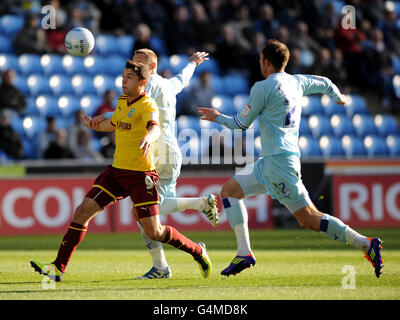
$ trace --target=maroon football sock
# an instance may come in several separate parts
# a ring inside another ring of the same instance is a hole
[[[174,228],[170,226],[165,226],[166,228],[166,236],[164,241],[163,242],[173,246],[176,248],[186,252],[190,254],[196,259],[197,259],[201,256],[202,252],[202,248],[199,244],[194,242],[188,238],[183,235],[178,231]]]
[[[53,262],[62,273],[64,273],[69,261],[77,247],[83,239],[87,231],[87,227],[77,223],[71,222],[71,223],[66,234],[65,234],[60,246],[57,256],[54,262]]]

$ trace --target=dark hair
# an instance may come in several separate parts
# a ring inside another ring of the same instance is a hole
[[[265,44],[261,51],[264,58],[269,60],[273,66],[277,71],[283,68],[285,68],[288,62],[290,55],[290,54],[289,50],[285,44],[275,39],[269,39]]]
[[[137,62],[133,62],[132,60],[127,60],[125,67],[125,68],[133,70],[134,73],[142,80],[146,80],[146,82],[149,80],[150,76],[150,72],[149,68],[145,64]]]

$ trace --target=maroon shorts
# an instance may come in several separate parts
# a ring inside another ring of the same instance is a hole
[[[158,192],[156,187],[158,178],[158,174],[155,170],[151,171],[134,171],[115,168],[110,165],[96,178],[91,190],[86,195],[86,197],[93,199],[103,208],[112,203],[114,203],[118,200],[130,196],[138,214],[138,218],[143,218],[153,216],[159,214],[158,206],[159,200]]]

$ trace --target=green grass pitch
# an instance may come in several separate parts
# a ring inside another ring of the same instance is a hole
[[[288,299],[295,300],[335,300],[339,299],[374,300],[400,300],[400,229],[360,229],[363,234],[370,236],[380,236],[383,241],[384,274],[378,280],[374,274],[373,268],[358,250],[325,238],[317,233],[303,230],[285,230],[251,231],[252,246],[257,260],[256,266],[237,275],[226,278],[221,278],[220,271],[228,265],[236,251],[236,241],[231,231],[197,232],[184,233],[194,240],[205,242],[214,268],[209,279],[202,279],[198,266],[190,256],[165,244],[167,259],[173,271],[172,279],[146,280],[134,280],[135,276],[141,275],[151,267],[151,259],[144,247],[139,234],[93,234],[89,232],[73,256],[63,280],[53,286],[31,268],[29,261],[35,259],[44,262],[52,261],[55,257],[62,235],[0,237],[0,300],[95,300],[99,299],[114,300],[248,300]],[[347,279],[354,274],[353,290]],[[347,268],[355,272],[350,274]]]

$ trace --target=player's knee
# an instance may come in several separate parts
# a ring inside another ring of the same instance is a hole
[[[223,198],[234,197],[234,193],[232,189],[230,184],[229,183],[226,183],[222,186],[221,191],[220,193],[221,195],[222,200]]]
[[[89,222],[91,218],[95,215],[97,211],[96,209],[91,202],[92,201],[86,201],[86,198],[75,210],[73,218],[73,221],[80,224],[85,225]]]
[[[144,231],[148,238],[155,241],[163,241],[165,237],[165,235],[162,228],[152,227],[148,228],[147,227]]]
[[[298,222],[301,227],[305,229],[310,230],[319,231],[319,229],[320,219],[322,215],[323,214],[318,211],[314,210],[310,210],[309,208],[294,213],[294,215]]]

